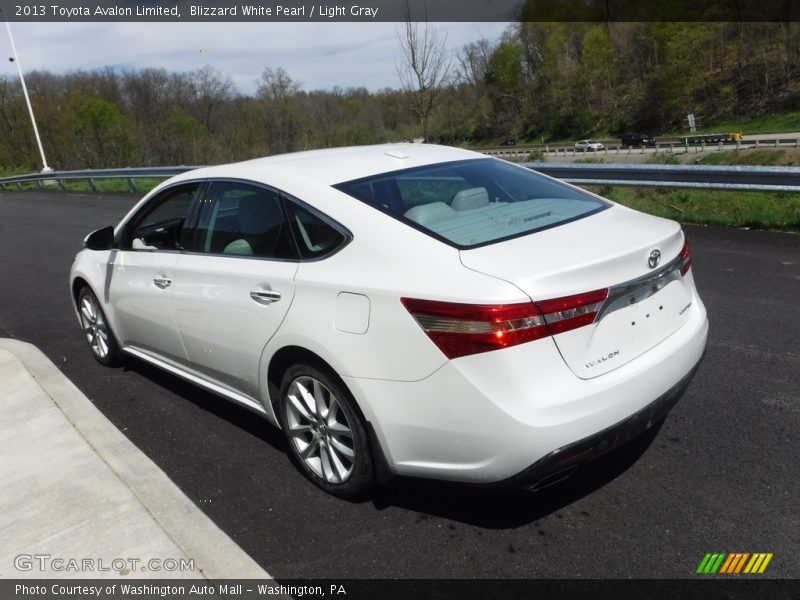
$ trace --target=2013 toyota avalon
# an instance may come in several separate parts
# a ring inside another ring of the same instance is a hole
[[[430,145],[400,144],[304,152],[194,170],[166,181],[141,200],[117,226],[90,233],[69,274],[72,297],[83,332],[96,360],[109,366],[129,354],[250,408],[284,431],[294,462],[317,485],[338,497],[357,498],[394,474],[503,486],[540,487],[564,477],[571,469],[659,423],[684,390],[704,352],[708,327],[705,309],[695,289],[689,245],[678,223],[640,213],[525,168],[464,150]]]

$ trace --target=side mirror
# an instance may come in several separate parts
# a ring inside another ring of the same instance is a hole
[[[95,250],[99,251],[104,250],[109,250],[113,247],[114,239],[114,230],[113,226],[107,226],[93,232],[86,236],[83,243],[84,247],[90,250]]]

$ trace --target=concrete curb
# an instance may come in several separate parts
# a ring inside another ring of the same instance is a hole
[[[26,369],[35,382],[60,410],[72,426],[116,477],[134,496],[156,524],[187,557],[193,559],[196,572],[208,579],[234,578],[239,579],[270,579],[269,575],[226,534],[215,524],[169,479],[165,473],[119,431],[68,378],[64,376],[40,350],[31,344],[11,339],[0,339],[0,355],[4,349],[20,362],[19,371]],[[9,369],[18,369],[6,353],[6,363]],[[4,540],[4,545],[13,542],[13,538]],[[108,479],[113,479],[112,475],[103,471]],[[63,423],[61,429],[69,429],[68,425]],[[3,405],[0,410],[9,410]]]

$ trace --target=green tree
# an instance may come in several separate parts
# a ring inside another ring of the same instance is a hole
[[[521,110],[524,98],[524,80],[521,47],[515,40],[510,38],[503,41],[494,49],[489,57],[485,77],[485,82],[492,101],[494,117],[497,122],[497,133],[501,135],[506,135],[516,128],[520,122]]]
[[[179,107],[173,106],[166,113],[164,123],[165,136],[169,141],[169,153],[166,163],[171,164],[177,164],[196,165],[208,163],[210,157],[206,151],[209,134],[207,127],[196,118],[186,113]]]
[[[133,143],[125,116],[121,113],[115,104],[99,98],[89,97],[79,108],[73,126],[78,142],[79,154],[86,168],[107,168],[128,166],[133,153]]]

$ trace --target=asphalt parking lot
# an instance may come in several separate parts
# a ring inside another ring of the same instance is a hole
[[[0,335],[35,343],[129,439],[159,465],[192,500],[275,578],[344,578],[691,577],[706,552],[774,552],[766,577],[800,577],[800,466],[800,319],[796,303],[800,295],[800,235],[688,226],[696,281],[711,321],[708,353],[693,383],[659,431],[600,460],[565,483],[537,493],[497,493],[432,482],[397,479],[363,503],[349,504],[326,495],[304,479],[289,462],[281,434],[251,413],[135,360],[116,370],[99,366],[86,347],[69,302],[67,278],[72,257],[88,231],[117,221],[139,197],[0,192]]]

